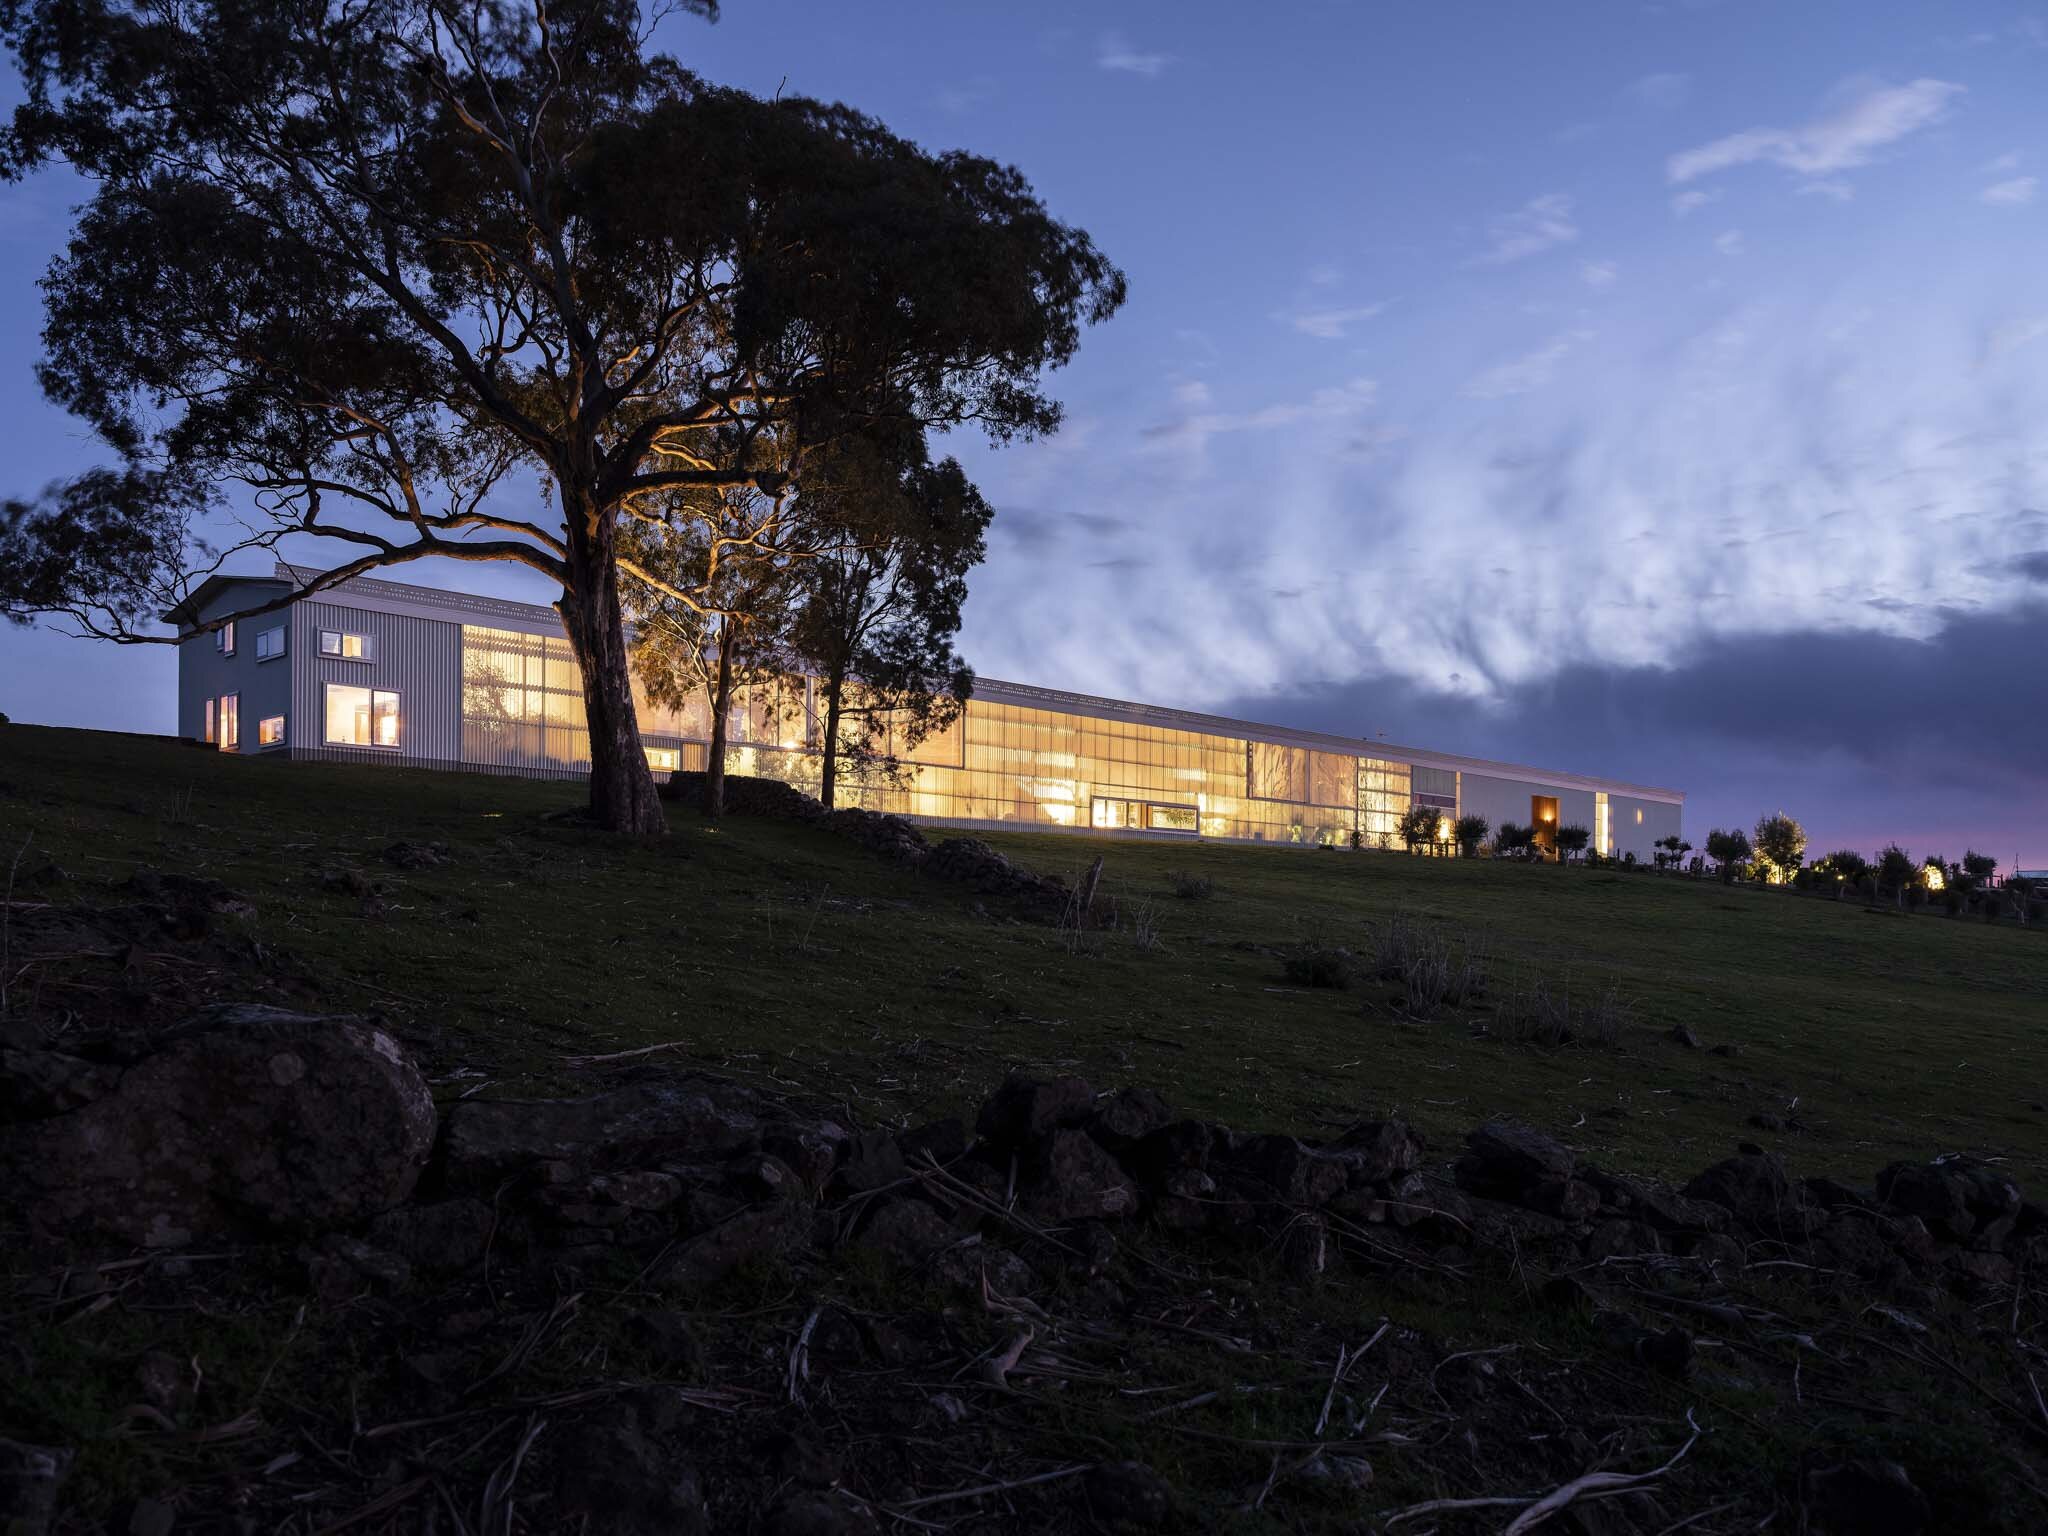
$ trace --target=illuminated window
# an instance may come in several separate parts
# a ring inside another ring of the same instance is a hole
[[[279,625],[257,632],[255,644],[255,657],[259,662],[283,657],[286,649],[286,628]]]
[[[1308,753],[1305,749],[1266,742],[1251,742],[1249,746],[1249,794],[1254,798],[1306,803],[1308,797]]]
[[[353,660],[372,661],[375,657],[374,637],[356,633],[324,630],[319,633],[319,652],[324,657]]]
[[[234,621],[229,621],[216,630],[214,636],[217,651],[224,656],[234,656],[236,647],[235,631],[236,627]]]
[[[236,750],[239,745],[239,694],[222,695],[219,704],[218,725],[219,745],[222,750]]]
[[[1194,834],[1198,832],[1198,813],[1195,807],[1153,804],[1146,807],[1147,815],[1147,825],[1154,830],[1185,834]]]
[[[680,753],[678,748],[654,747],[646,747],[645,751],[650,770],[675,772],[680,767]]]
[[[1643,824],[1643,812],[1641,808],[1636,808],[1634,812],[1634,820],[1637,825]]]
[[[396,748],[400,741],[400,699],[396,692],[328,683],[325,687],[325,742],[331,744],[388,748]]]
[[[259,723],[258,744],[263,747],[282,745],[285,739],[285,715],[276,715],[263,718]]]
[[[216,702],[211,696],[203,702],[203,718],[202,741],[209,744],[215,741],[216,730],[215,719]]]
[[[463,756],[466,761],[571,770],[589,767],[589,742],[580,673],[565,638],[467,625],[462,627],[462,689],[460,706]],[[643,727],[660,734],[671,734],[670,722],[642,720]]]
[[[1595,791],[1595,823],[1593,831],[1593,845],[1596,852],[1604,857],[1611,853],[1611,811],[1607,794],[1603,791]]]

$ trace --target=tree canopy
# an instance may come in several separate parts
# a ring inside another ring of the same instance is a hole
[[[89,634],[155,640],[139,623],[232,555],[301,534],[326,537],[346,556],[304,591],[423,557],[513,561],[549,577],[585,682],[595,814],[604,825],[652,832],[662,825],[631,712],[619,580],[661,581],[620,554],[620,526],[672,519],[677,489],[784,494],[803,478],[806,452],[886,416],[921,427],[974,423],[998,440],[1052,431],[1061,415],[1043,381],[1123,299],[1124,279],[1085,235],[1050,216],[1017,170],[964,152],[928,154],[852,108],[800,98],[762,100],[711,85],[647,46],[647,18],[625,0],[452,6],[425,0],[292,0],[260,7],[204,0],[172,9],[112,0],[4,0],[0,22],[26,91],[0,141],[0,171],[14,177],[61,158],[95,187],[47,281],[42,387],[96,431],[120,464],[8,507],[0,527],[0,610],[15,618],[61,613]],[[220,550],[204,548],[200,517],[237,489],[247,531]]]

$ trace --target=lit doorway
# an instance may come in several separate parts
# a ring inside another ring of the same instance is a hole
[[[1534,831],[1536,844],[1546,858],[1557,858],[1558,800],[1554,797],[1531,796],[1531,825]]]

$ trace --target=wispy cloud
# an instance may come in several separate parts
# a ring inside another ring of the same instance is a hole
[[[1573,331],[1560,334],[1539,348],[1486,369],[1467,383],[1463,392],[1469,399],[1488,400],[1532,392],[1550,383],[1558,367],[1580,342],[1590,338],[1590,331]]]
[[[1688,189],[1674,195],[1670,200],[1670,207],[1675,216],[1682,218],[1699,208],[1719,200],[1721,194],[1718,190]]]
[[[1537,196],[1515,211],[1496,218],[1489,227],[1489,249],[1472,259],[1467,265],[1501,265],[1521,260],[1578,239],[1579,231],[1572,218],[1573,200],[1564,194],[1554,193]]]
[[[1855,196],[1853,184],[1839,178],[1821,178],[1804,182],[1797,189],[1798,195],[1818,197],[1841,203],[1851,202]]]
[[[1589,288],[1600,290],[1609,287],[1619,278],[1619,268],[1615,262],[1602,260],[1589,260],[1580,265],[1580,278]]]
[[[1659,110],[1671,110],[1683,104],[1690,97],[1690,77],[1683,73],[1667,72],[1645,74],[1624,87],[1624,94],[1638,105]]]
[[[1246,410],[1199,409],[1212,404],[1212,395],[1204,384],[1184,384],[1176,388],[1176,404],[1189,413],[1140,430],[1140,438],[1199,449],[1208,439],[1219,434],[1296,427],[1314,423],[1340,422],[1359,415],[1376,404],[1380,385],[1370,378],[1355,378],[1343,384],[1316,390],[1307,400],[1279,402]]]
[[[1900,86],[1873,84],[1851,86],[1842,105],[1794,128],[1760,127],[1744,130],[1670,156],[1666,168],[1668,181],[1677,185],[1733,167],[1758,162],[1774,164],[1807,176],[1824,176],[1867,163],[1874,152],[1940,120],[1964,86],[1930,78],[1921,78]]]
[[[1106,71],[1129,73],[1151,78],[1159,76],[1170,62],[1170,56],[1165,53],[1136,51],[1121,34],[1107,33],[1101,38],[1096,61],[1098,68]]]
[[[1362,305],[1295,312],[1281,317],[1298,332],[1315,338],[1329,340],[1343,339],[1353,325],[1372,319],[1386,309],[1384,301]]]
[[[1728,229],[1715,236],[1714,247],[1721,255],[1733,257],[1745,254],[1746,242],[1743,233],[1738,229]]]
[[[1978,167],[1978,173],[1984,175],[2000,175],[2017,170],[2022,162],[2022,157],[2017,150],[2003,153],[1985,162]]]
[[[2037,178],[2030,176],[2021,176],[1988,185],[1979,192],[1979,199],[1985,203],[1996,206],[2015,206],[2030,203],[2034,198],[2038,188]]]

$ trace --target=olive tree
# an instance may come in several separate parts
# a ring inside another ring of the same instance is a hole
[[[1052,431],[1060,417],[1042,382],[1124,298],[1124,279],[1082,232],[1051,218],[1017,170],[962,152],[928,153],[846,106],[712,88],[648,45],[649,21],[631,1],[280,0],[276,3],[5,0],[0,19],[24,92],[0,143],[0,174],[65,162],[92,186],[68,247],[47,273],[42,388],[95,432],[117,459],[0,516],[0,613],[65,616],[82,632],[129,642],[168,640],[145,623],[234,553],[313,535],[346,556],[298,589],[211,622],[246,618],[369,571],[430,557],[522,564],[549,580],[584,683],[594,819],[618,831],[664,829],[633,713],[620,583],[661,579],[621,554],[621,533],[680,488],[779,494],[801,480],[805,450],[892,413],[935,428],[976,423],[998,440]],[[214,551],[202,537],[229,492],[246,534]]]
[[[1807,836],[1800,824],[1783,811],[1760,817],[1755,827],[1753,846],[1756,857],[1782,880],[1788,879],[1801,866],[1807,844]]]

